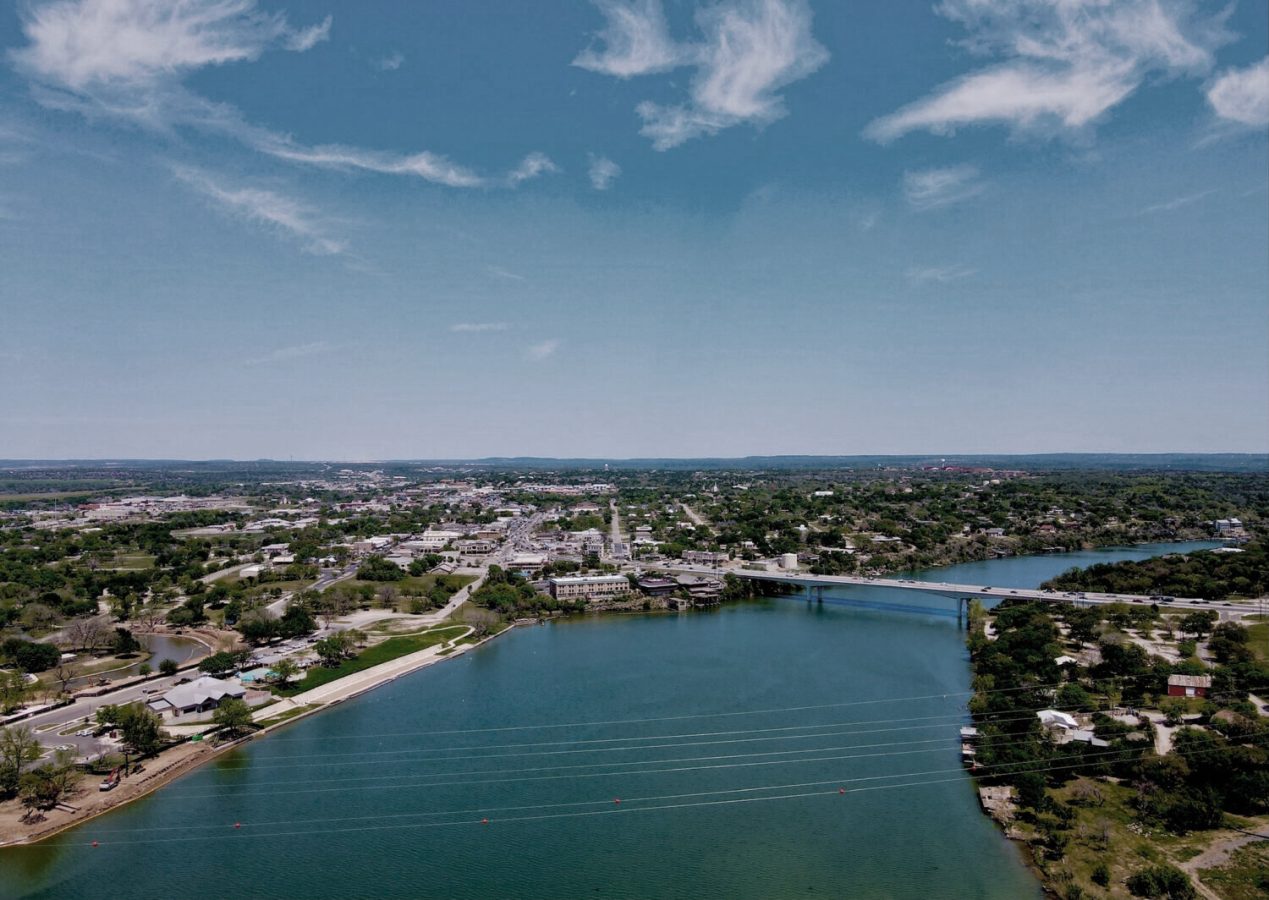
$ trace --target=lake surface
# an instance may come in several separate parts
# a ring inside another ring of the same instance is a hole
[[[816,604],[792,596],[700,613],[581,618],[517,630],[468,655],[417,673],[261,740],[124,809],[34,847],[0,851],[0,897],[47,898],[499,898],[981,898],[1040,898],[1041,892],[1018,852],[979,811],[971,781],[960,768],[958,735],[969,685],[967,655],[951,601],[850,588]],[[1217,545],[1196,543],[994,560],[914,576],[1003,587],[1032,587],[1067,568]],[[916,611],[859,607],[897,602]]]

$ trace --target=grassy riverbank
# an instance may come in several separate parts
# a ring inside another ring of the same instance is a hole
[[[309,669],[303,679],[276,690],[282,696],[291,697],[410,654],[444,643],[463,634],[467,629],[462,626],[445,626],[417,634],[393,637],[372,646],[334,668],[316,667]]]

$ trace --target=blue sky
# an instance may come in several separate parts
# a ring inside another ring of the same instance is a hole
[[[766,0],[564,3],[211,0],[25,0],[0,15],[0,457],[403,458],[497,455],[616,456],[1087,451],[1264,451],[1269,449],[1269,12],[1264,2],[1192,3],[1167,0],[960,0],[859,4]]]

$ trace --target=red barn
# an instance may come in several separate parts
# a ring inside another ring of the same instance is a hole
[[[1168,677],[1168,697],[1206,697],[1212,682],[1211,676],[1203,675],[1185,675],[1175,674]]]

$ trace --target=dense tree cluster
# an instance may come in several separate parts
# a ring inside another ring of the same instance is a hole
[[[56,666],[60,658],[60,651],[51,644],[28,641],[18,638],[9,638],[0,643],[0,664],[10,665],[23,672],[34,673],[45,671]]]
[[[472,594],[471,601],[479,606],[496,611],[504,615],[529,615],[555,611],[572,611],[584,609],[586,605],[584,599],[577,602],[558,601],[546,594],[539,593],[527,580],[515,573],[507,571],[496,565],[491,565],[483,585]]]
[[[1095,565],[1084,569],[1074,569],[1047,582],[1045,586],[1058,590],[1101,591],[1115,593],[1197,597],[1212,600],[1221,600],[1231,597],[1258,597],[1269,593],[1269,546],[1261,539],[1252,541],[1240,548],[1243,552],[1227,553],[1200,551],[1188,554],[1171,554],[1146,560]]]
[[[357,576],[359,580],[380,582],[399,581],[406,577],[406,572],[394,563],[379,555],[371,555],[360,564],[357,571]]]
[[[1192,613],[1174,624],[1162,622],[1157,609],[1123,604],[1089,609],[1007,601],[993,611],[994,641],[983,631],[985,612],[977,604],[972,608],[970,646],[976,694],[969,705],[981,734],[975,766],[981,779],[1014,785],[1023,817],[1041,837],[1040,851],[1057,860],[1063,856],[1074,815],[1070,804],[1082,802],[1077,791],[1068,805],[1051,790],[1080,777],[1112,776],[1133,787],[1135,812],[1144,821],[1175,834],[1221,827],[1227,814],[1256,815],[1269,811],[1269,728],[1247,697],[1248,690],[1269,683],[1269,669],[1248,651],[1246,628],[1228,623],[1216,625],[1206,613]],[[1172,663],[1123,638],[1125,629],[1176,628],[1183,633],[1212,634],[1223,658],[1213,669],[1193,658]],[[1103,714],[1108,707],[1146,707],[1158,704],[1179,724],[1179,713],[1199,708],[1198,721],[1174,732],[1172,753],[1156,756],[1149,722],[1134,724]],[[1093,734],[1107,745],[1098,748],[1087,742],[1056,743],[1045,733],[1035,712],[1047,708],[1091,714]],[[1136,874],[1134,892],[1149,897],[1187,896],[1188,879],[1175,880],[1164,870],[1147,869]],[[1205,701],[1166,698],[1169,675],[1210,673],[1213,685]],[[1091,666],[1055,661],[1060,657],[1092,643],[1100,661]],[[1086,792],[1096,793],[1095,781],[1082,782]]]

